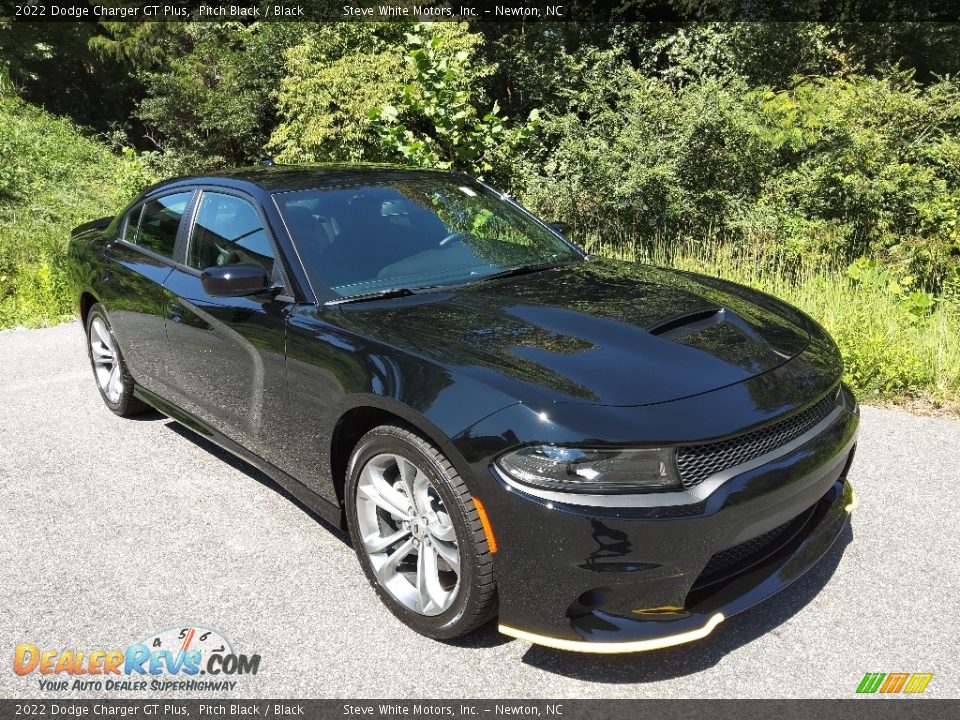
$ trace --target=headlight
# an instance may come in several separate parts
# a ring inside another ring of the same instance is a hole
[[[573,448],[543,445],[525,447],[505,455],[497,461],[499,468],[519,482],[540,487],[571,492],[600,493],[622,493],[680,489],[673,450],[669,448],[606,450]]]

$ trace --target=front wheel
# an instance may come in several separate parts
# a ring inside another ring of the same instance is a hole
[[[89,310],[86,327],[88,353],[99,391],[104,402],[111,411],[120,416],[127,416],[141,413],[149,408],[146,404],[134,396],[134,382],[127,369],[103,308],[98,304],[94,304]]]
[[[427,441],[406,429],[383,425],[366,434],[357,445],[350,460],[345,496],[348,528],[361,565],[380,598],[395,615],[419,633],[439,640],[465,635],[491,618],[497,609],[492,557],[473,499],[449,460]]]

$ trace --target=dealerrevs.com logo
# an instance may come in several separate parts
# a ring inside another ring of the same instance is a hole
[[[152,633],[142,640],[123,649],[43,649],[32,643],[19,643],[14,650],[13,669],[18,676],[36,677],[41,691],[207,691],[224,692],[234,690],[238,683],[236,676],[257,674],[261,655],[236,653],[232,642],[218,631],[200,626],[184,625]]]

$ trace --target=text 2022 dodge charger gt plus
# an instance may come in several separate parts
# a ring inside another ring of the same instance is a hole
[[[153,406],[260,468],[321,515],[348,528],[362,567],[382,601],[407,625],[432,638],[459,637],[498,615],[500,632],[554,648],[626,653],[704,638],[720,622],[780,590],[815,564],[842,531],[855,499],[846,478],[857,436],[858,405],[842,382],[838,348],[819,325],[793,307],[745,287],[698,275],[590,257],[504,195],[462,174],[383,167],[263,168],[162,182],[146,191],[118,216],[76,228],[68,255],[96,382],[107,407],[122,416]]]

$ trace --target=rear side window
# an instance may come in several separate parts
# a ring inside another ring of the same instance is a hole
[[[258,264],[264,269],[268,277],[272,276],[275,254],[259,215],[253,205],[239,197],[211,192],[204,192],[196,216],[186,263],[191,267],[200,270],[215,266]]]
[[[123,233],[123,240],[132,243],[136,243],[140,220],[144,206],[140,205],[131,210],[128,216],[126,224]]]
[[[145,203],[139,219],[139,225],[134,233],[133,223],[137,214],[132,215],[126,235],[128,241],[169,258],[173,258],[179,224],[192,194],[190,191],[163,196]]]

